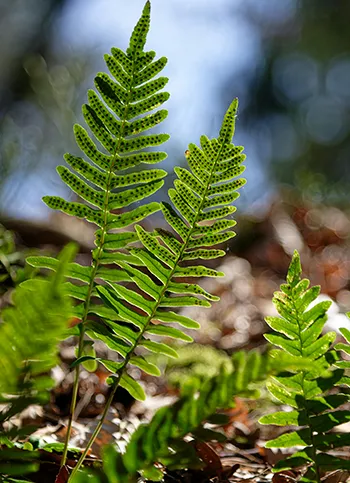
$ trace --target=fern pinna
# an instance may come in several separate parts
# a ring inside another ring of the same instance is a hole
[[[276,292],[273,300],[281,317],[267,317],[266,321],[275,332],[265,336],[270,342],[289,354],[292,360],[303,358],[308,362],[298,370],[282,373],[267,383],[270,393],[282,403],[291,406],[292,410],[273,413],[260,419],[261,424],[272,424],[280,426],[297,426],[299,429],[285,433],[265,445],[271,448],[290,448],[298,446],[303,448],[276,465],[274,471],[280,471],[297,467],[304,467],[304,474],[300,481],[319,482],[323,473],[333,469],[350,469],[350,462],[331,454],[326,454],[329,450],[350,444],[349,434],[329,432],[335,427],[350,419],[350,411],[337,409],[349,399],[346,395],[328,393],[334,386],[343,382],[343,369],[330,370],[335,358],[330,348],[335,338],[335,333],[331,332],[321,335],[327,316],[326,312],[332,302],[324,301],[308,307],[319,295],[320,287],[316,286],[309,288],[309,281],[301,278],[301,268],[299,254],[295,252],[288,271],[286,284],[281,285],[281,292]],[[274,355],[277,359],[281,351],[277,350]]]
[[[170,203],[150,203],[119,214],[114,214],[113,210],[126,207],[156,192],[162,185],[165,171],[153,169],[119,175],[115,172],[145,163],[161,161],[167,155],[156,152],[137,152],[143,148],[158,145],[168,139],[167,134],[133,136],[157,124],[167,116],[164,110],[134,119],[158,106],[168,98],[168,93],[155,93],[165,86],[167,79],[163,77],[150,81],[166,64],[165,57],[153,62],[154,52],[143,52],[150,19],[150,5],[147,1],[140,19],[133,32],[126,54],[118,49],[112,49],[112,56],[106,56],[107,65],[115,78],[114,82],[105,74],[97,74],[96,87],[102,99],[93,91],[89,91],[89,103],[83,109],[85,119],[91,131],[109,154],[105,154],[98,149],[82,126],[75,127],[76,142],[95,166],[80,158],[70,155],[65,156],[67,163],[84,178],[101,189],[91,186],[65,167],[57,168],[61,178],[82,198],[95,208],[81,203],[69,202],[57,197],[45,197],[44,201],[51,207],[85,219],[98,225],[91,268],[71,263],[68,275],[83,284],[67,283],[67,293],[81,302],[76,308],[76,313],[81,319],[78,357],[76,365],[94,357],[83,355],[85,335],[105,342],[108,347],[119,354],[119,360],[98,359],[113,374],[110,379],[113,387],[100,422],[73,473],[76,473],[98,433],[118,385],[122,386],[138,399],[145,398],[143,389],[125,369],[132,364],[153,375],[160,375],[159,368],[145,359],[142,354],[149,351],[177,357],[176,351],[166,343],[153,340],[149,336],[168,337],[188,341],[193,341],[184,331],[169,324],[175,323],[186,328],[194,329],[200,327],[197,322],[166,309],[193,305],[206,307],[219,298],[212,295],[195,283],[181,282],[182,277],[223,276],[220,272],[202,265],[187,265],[192,260],[208,260],[223,256],[226,252],[212,247],[233,238],[234,219],[224,219],[231,216],[235,209],[231,204],[238,196],[237,191],[246,181],[235,178],[243,172],[243,148],[232,144],[238,101],[234,100],[226,113],[218,139],[201,138],[201,147],[191,144],[186,156],[190,169],[176,168],[177,179],[174,188],[169,190]],[[150,233],[137,224],[134,231],[123,231],[128,226],[161,209],[172,231],[160,229]],[[28,260],[32,265],[54,269],[57,261],[48,257],[33,257]],[[77,369],[72,404],[73,413],[77,395],[78,373]],[[134,283],[131,287],[120,284],[120,282]],[[131,185],[137,185],[131,189],[119,189]],[[130,246],[138,241],[140,246]],[[104,265],[115,264],[116,268]]]

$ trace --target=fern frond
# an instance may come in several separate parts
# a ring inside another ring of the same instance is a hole
[[[105,342],[127,362],[131,356],[133,347],[138,342],[137,331],[145,329],[139,327],[134,330],[122,326],[119,321],[130,320],[126,307],[122,318],[112,315],[108,306],[101,309],[101,293],[97,288],[106,282],[112,283],[130,280],[130,276],[119,267],[109,268],[104,266],[120,262],[141,265],[139,259],[125,252],[125,248],[137,240],[132,231],[126,233],[124,229],[161,209],[159,203],[149,202],[140,206],[136,204],[157,192],[163,185],[166,172],[160,169],[143,169],[144,164],[155,164],[166,158],[166,152],[145,150],[162,145],[170,136],[166,134],[147,134],[148,130],[155,127],[167,117],[167,111],[163,109],[153,112],[169,98],[169,93],[161,91],[169,80],[165,77],[156,77],[163,69],[168,61],[165,57],[155,60],[155,52],[144,50],[147,35],[150,25],[150,2],[147,1],[140,18],[132,33],[127,51],[115,49],[104,57],[110,74],[98,73],[95,79],[96,92],[91,89],[88,93],[88,103],[83,106],[83,115],[89,131],[79,125],[74,126],[75,139],[85,158],[66,153],[65,159],[70,168],[61,165],[56,169],[62,180],[82,201],[68,201],[56,196],[44,196],[43,201],[50,207],[93,223],[98,227],[95,240],[96,249],[92,253],[91,267],[82,267],[77,264],[70,265],[68,271],[73,274],[73,283],[65,284],[66,293],[77,300],[75,315],[81,319],[79,330],[78,360],[84,356],[84,338],[87,333],[93,340],[99,339]],[[66,460],[73,415],[78,393],[79,367],[77,363],[73,391],[71,411],[62,463]],[[137,397],[144,397],[143,392],[136,381],[130,381],[129,375],[120,373],[117,378],[120,384]],[[27,262],[36,267],[45,267],[55,270],[57,263],[55,259],[32,257]],[[95,313],[102,318],[101,324],[89,320]],[[86,286],[75,288],[75,279]],[[132,173],[129,168],[136,168]]]
[[[231,143],[238,103],[236,98],[225,115],[218,139],[210,140],[202,136],[202,150],[193,145],[189,146],[194,154],[188,156],[191,171],[187,171],[189,183],[185,183],[179,179],[174,188],[169,190],[169,196],[175,206],[162,202],[162,211],[168,223],[175,233],[159,229],[150,234],[140,226],[136,225],[135,230],[143,247],[128,248],[129,258],[119,259],[115,258],[114,262],[134,284],[134,288],[110,283],[95,288],[112,314],[104,318],[104,324],[87,322],[87,332],[90,337],[100,339],[121,356],[122,360],[112,375],[113,386],[111,399],[119,383],[136,398],[143,399],[145,395],[139,383],[126,371],[135,354],[139,357],[145,351],[177,358],[177,352],[168,342],[168,338],[191,342],[192,338],[183,332],[182,328],[171,327],[168,323],[176,323],[183,327],[198,328],[198,323],[165,309],[188,306],[198,306],[209,307],[217,298],[194,283],[185,283],[179,279],[184,277],[223,276],[223,273],[201,265],[187,266],[186,261],[192,259],[213,259],[225,254],[224,250],[206,248],[225,242],[233,237],[234,233],[231,229],[235,224],[234,220],[217,219],[230,215],[236,210],[233,206],[221,206],[232,201],[232,196],[224,198],[226,180],[232,185],[232,179],[244,171],[241,164],[246,156],[240,154],[243,148],[235,146]],[[87,453],[86,449],[72,473],[72,478],[76,475]],[[90,439],[87,448],[91,446],[98,432],[98,427]],[[241,180],[236,186],[237,189],[244,184]],[[153,340],[154,335],[162,340]],[[214,196],[210,190],[215,189]]]
[[[268,341],[280,348],[293,359],[304,358],[303,366],[293,371],[288,371],[270,379],[267,386],[271,394],[282,403],[290,406],[294,409],[289,412],[278,412],[261,418],[259,423],[283,426],[293,425],[299,429],[285,433],[266,444],[267,447],[288,448],[299,446],[304,447],[292,456],[278,463],[274,468],[276,472],[297,466],[305,466],[305,473],[301,481],[320,481],[321,473],[329,470],[333,467],[346,470],[349,466],[348,462],[332,455],[328,455],[324,459],[324,450],[347,445],[350,440],[347,434],[329,433],[332,429],[350,419],[350,411],[338,409],[345,402],[343,394],[327,394],[334,386],[342,382],[343,371],[339,369],[331,371],[331,366],[335,361],[335,356],[330,347],[335,338],[335,333],[330,332],[322,336],[322,330],[327,318],[327,312],[331,302],[321,302],[309,308],[310,304],[315,301],[320,291],[319,287],[309,287],[309,281],[305,279],[301,280],[301,268],[299,254],[295,252],[288,271],[286,284],[281,285],[281,292],[275,293],[273,301],[281,317],[267,317],[266,320],[274,332],[265,336]]]
[[[3,425],[7,420],[32,404],[45,404],[49,398],[49,392],[54,382],[45,374],[58,363],[57,346],[64,336],[72,310],[69,301],[65,295],[63,287],[64,274],[67,270],[67,266],[75,254],[76,248],[70,245],[63,250],[57,262],[56,272],[50,280],[33,279],[15,289],[13,296],[14,305],[4,309],[1,314],[0,335],[0,402],[5,405],[0,413],[0,436],[1,444],[6,444],[7,448],[1,448],[0,465],[0,473],[21,476],[28,472],[36,471],[39,465],[35,461],[40,455],[34,452],[16,450],[7,435]],[[16,435],[15,427],[10,432],[13,439]],[[21,436],[25,435],[22,427]]]
[[[169,190],[169,195],[175,206],[163,202],[162,209],[165,217],[174,233],[163,229],[150,233],[139,225],[135,226],[136,233],[144,248],[128,248],[130,258],[122,260],[115,259],[115,263],[136,287],[129,288],[111,283],[96,289],[104,301],[117,315],[113,320],[119,319],[124,322],[121,328],[114,325],[114,335],[118,334],[129,348],[124,348],[127,353],[124,367],[128,365],[129,358],[138,347],[152,352],[166,354],[171,357],[176,357],[176,351],[165,342],[151,340],[150,336],[170,338],[189,342],[193,339],[182,331],[183,329],[169,326],[169,322],[196,329],[199,325],[190,320],[182,318],[174,313],[170,314],[164,309],[189,306],[210,307],[212,301],[217,301],[218,297],[211,294],[195,283],[185,283],[178,279],[185,277],[221,276],[225,274],[202,265],[188,266],[183,263],[190,259],[212,259],[225,254],[223,250],[208,248],[226,242],[235,235],[231,228],[236,223],[232,220],[223,220],[207,223],[211,219],[216,219],[219,209],[221,218],[234,212],[235,208],[231,206],[221,207],[238,197],[238,193],[223,195],[227,179],[232,185],[232,178],[243,171],[241,164],[245,157],[241,152],[243,148],[232,146],[230,136],[234,130],[235,119],[238,103],[235,99],[226,113],[218,139],[210,140],[202,136],[202,150],[193,145],[189,146],[193,153],[188,156],[191,171],[179,168],[179,179],[174,183],[175,188]],[[198,170],[205,172],[205,177],[199,179]],[[244,184],[242,180],[236,184],[236,190]],[[131,332],[125,331],[125,324],[132,328]],[[211,195],[211,188],[215,188],[215,194]],[[199,232],[203,227],[207,228],[204,233]],[[95,328],[95,336],[100,337],[98,333]],[[119,372],[123,373],[124,368],[120,368]],[[105,322],[111,329],[111,323]],[[104,338],[106,331],[102,328]]]

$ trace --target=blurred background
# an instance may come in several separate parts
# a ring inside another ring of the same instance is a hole
[[[350,251],[349,247],[350,219],[348,215],[350,178],[350,2],[346,0],[165,0],[152,0],[152,23],[147,47],[170,58],[164,74],[170,78],[169,118],[162,124],[162,130],[172,135],[166,147],[169,156],[162,167],[170,172],[163,190],[157,193],[158,200],[167,198],[167,190],[172,183],[172,167],[185,163],[184,152],[190,142],[198,142],[201,133],[216,138],[224,112],[235,96],[241,101],[234,144],[244,144],[247,156],[246,184],[238,201],[238,236],[230,245],[231,252],[249,261],[256,273],[266,274],[256,291],[269,298],[285,272],[294,248],[301,250],[305,269],[313,283],[321,283],[324,291],[335,298],[342,289],[345,309],[350,309]],[[81,108],[97,71],[106,70],[102,56],[114,45],[126,49],[130,34],[144,5],[144,0],[0,0],[0,223],[18,233],[25,246],[61,245],[71,238],[79,241],[82,252],[89,253],[93,242],[93,229],[90,225],[49,210],[41,200],[43,195],[52,194],[72,198],[72,194],[55,173],[55,167],[63,162],[63,153],[80,154],[74,140],[72,127],[75,122],[82,122]]]
[[[238,205],[247,212],[264,213],[288,186],[306,199],[328,204],[345,205],[350,181],[349,158],[350,154],[350,3],[346,0],[160,0],[152,0],[152,25],[147,47],[170,59],[165,74],[171,78],[168,88],[172,96],[167,106],[171,114],[161,128],[172,135],[167,147],[169,156],[164,167],[171,171],[173,165],[185,162],[183,154],[189,142],[197,142],[202,132],[215,137],[224,112],[233,97],[239,96],[240,106],[235,142],[244,145],[248,157],[246,175],[248,181]],[[144,4],[144,0],[11,0],[0,0],[0,212],[2,217],[17,217],[29,219],[46,219],[50,212],[40,200],[44,194],[70,195],[56,175],[55,167],[62,162],[62,155],[67,151],[79,154],[72,135],[72,123],[81,121],[81,105],[97,71],[104,69],[103,56],[113,46],[127,47],[129,36]]]

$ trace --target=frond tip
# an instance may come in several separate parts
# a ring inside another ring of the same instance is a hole
[[[235,98],[232,102],[227,111],[225,115],[219,135],[219,141],[224,144],[230,143],[234,135],[235,125],[235,120],[237,115],[238,107],[238,98]]]

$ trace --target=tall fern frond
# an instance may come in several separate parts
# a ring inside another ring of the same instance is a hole
[[[305,467],[305,472],[300,481],[319,482],[323,472],[335,469],[350,469],[350,462],[333,455],[327,454],[329,450],[350,444],[349,434],[329,432],[335,427],[350,420],[350,411],[337,409],[348,400],[347,396],[328,393],[334,386],[342,382],[343,369],[329,370],[336,357],[330,347],[335,338],[335,333],[329,332],[322,336],[322,331],[327,318],[326,313],[331,303],[327,301],[318,303],[309,308],[310,304],[315,301],[321,289],[317,286],[309,288],[309,281],[301,278],[301,268],[299,254],[295,252],[288,271],[286,284],[281,285],[281,292],[275,293],[273,301],[281,317],[267,317],[266,321],[275,332],[264,337],[272,343],[294,358],[305,358],[304,367],[296,371],[289,371],[271,379],[267,386],[271,394],[283,404],[291,406],[292,410],[279,412],[262,417],[260,421],[263,424],[274,424],[280,426],[298,426],[296,430],[285,433],[265,445],[271,448],[291,448],[299,445],[303,448],[292,456],[278,463],[274,468],[276,472],[296,467]]]
[[[0,333],[0,403],[5,405],[0,413],[0,443],[5,445],[0,452],[0,482],[3,474],[22,475],[28,472],[36,471],[38,465],[30,461],[37,454],[26,451],[22,454],[19,450],[14,449],[11,440],[17,435],[14,427],[8,433],[4,425],[9,419],[32,404],[43,404],[48,401],[53,382],[46,374],[58,362],[57,353],[57,347],[67,330],[68,322],[72,309],[64,291],[63,282],[66,267],[75,254],[76,249],[72,246],[67,246],[59,257],[57,271],[50,280],[33,279],[16,288],[12,298],[15,305],[4,309],[1,316]],[[18,431],[25,437],[26,427]],[[28,433],[32,428],[27,428]]]

